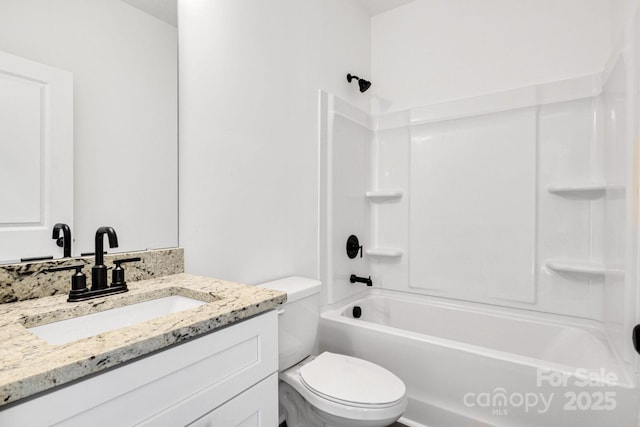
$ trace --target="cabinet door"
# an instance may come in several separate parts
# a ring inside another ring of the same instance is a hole
[[[193,427],[214,427],[218,426],[231,427],[272,427],[278,425],[278,378],[276,372],[267,378],[223,405],[210,412],[189,425]]]

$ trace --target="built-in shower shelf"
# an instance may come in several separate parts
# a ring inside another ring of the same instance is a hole
[[[591,275],[596,276],[604,276],[605,272],[605,266],[601,263],[590,261],[557,260],[546,260],[546,266],[551,270],[562,273],[574,273]]]
[[[399,200],[403,195],[403,190],[375,190],[373,191],[367,191],[365,194],[366,198],[373,202],[379,202],[391,200]]]
[[[596,198],[601,197],[605,194],[606,188],[606,184],[596,183],[586,183],[584,184],[579,184],[565,185],[561,184],[557,185],[551,185],[547,188],[550,193],[562,196],[568,196],[588,198]]]
[[[398,248],[371,248],[365,250],[365,253],[370,256],[381,257],[401,257],[403,254],[403,250]]]

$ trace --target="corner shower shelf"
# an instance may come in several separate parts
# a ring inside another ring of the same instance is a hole
[[[605,194],[606,186],[605,184],[597,183],[589,183],[585,184],[565,185],[551,185],[546,188],[550,193],[562,196],[569,196],[587,198],[596,198],[601,197]]]
[[[366,248],[365,253],[370,256],[383,257],[399,257],[403,255],[403,250],[396,248],[372,248],[367,250]]]
[[[367,191],[365,194],[366,198],[373,202],[380,202],[390,200],[397,200],[403,197],[403,190],[376,190],[374,191]]]
[[[556,272],[567,273],[576,273],[597,276],[605,276],[605,266],[601,263],[590,261],[555,260],[547,260],[546,265],[548,268]]]

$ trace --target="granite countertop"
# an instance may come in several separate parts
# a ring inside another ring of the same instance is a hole
[[[268,310],[286,301],[286,293],[279,291],[243,285],[231,282],[182,273],[163,277],[129,283],[129,292],[76,303],[68,303],[66,294],[0,305],[0,406],[104,370],[152,352],[206,333]],[[51,345],[30,332],[26,328],[172,295],[180,295],[206,301],[204,305],[91,337],[60,345]]]

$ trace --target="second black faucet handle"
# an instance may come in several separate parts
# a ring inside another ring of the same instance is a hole
[[[46,270],[49,272],[56,272],[65,271],[69,270],[76,269],[76,272],[80,272],[85,265],[83,264],[78,264],[76,265],[67,266],[53,267]]]
[[[141,257],[130,258],[117,260],[113,261],[116,266],[112,272],[112,282],[111,287],[126,287],[125,272],[121,265],[125,263],[141,261]]]
[[[135,257],[131,258],[116,260],[113,261],[116,266],[120,266],[122,264],[132,262],[136,262],[141,261],[141,258],[139,257]]]
[[[49,272],[57,272],[71,270],[76,270],[74,275],[72,277],[72,287],[71,291],[69,295],[71,296],[81,294],[87,291],[86,282],[86,276],[81,270],[86,266],[83,264],[79,264],[75,265],[57,267],[53,267],[47,270]]]

